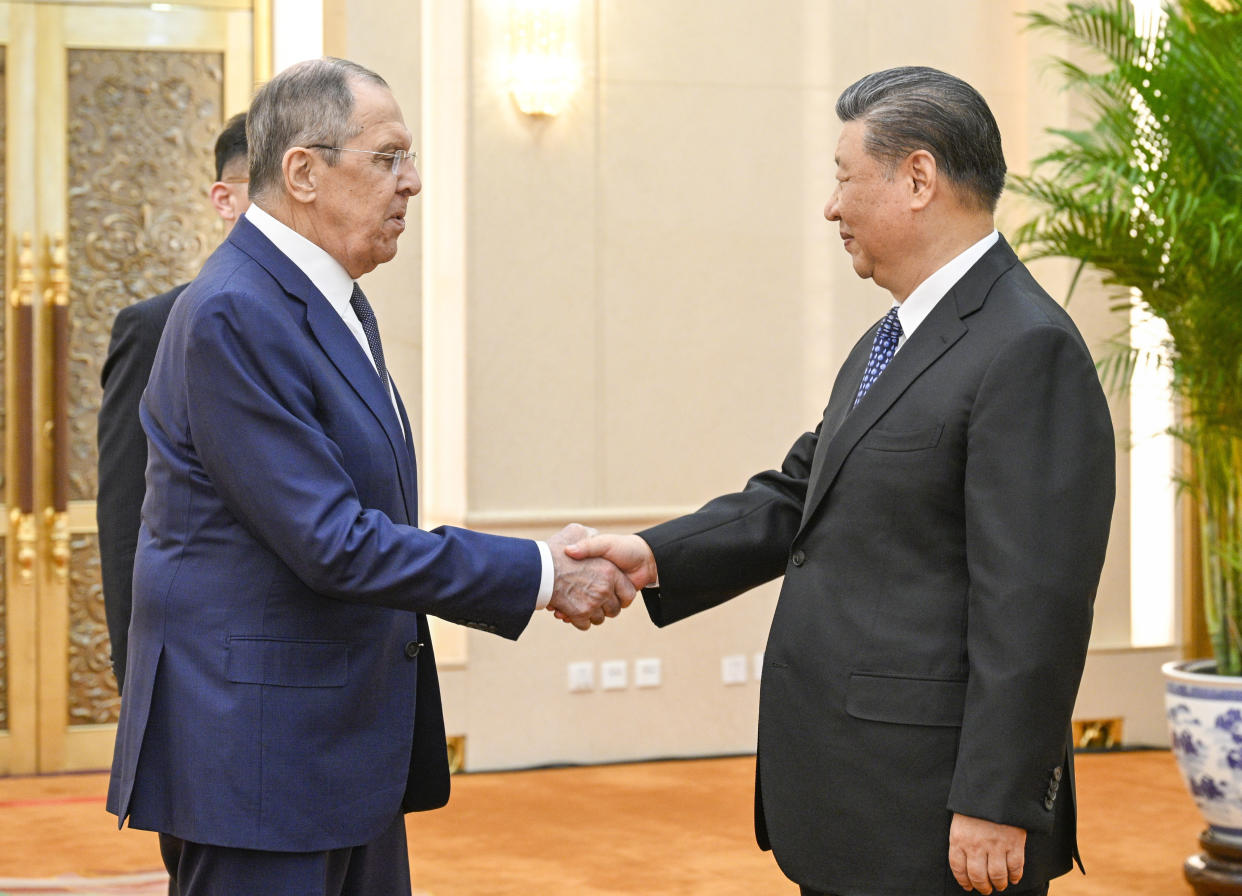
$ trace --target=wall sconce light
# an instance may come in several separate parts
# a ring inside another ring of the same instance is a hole
[[[581,65],[577,48],[570,36],[577,23],[577,0],[511,0],[507,35],[508,53],[508,89],[522,113],[534,116],[554,116],[563,110],[581,82]]]

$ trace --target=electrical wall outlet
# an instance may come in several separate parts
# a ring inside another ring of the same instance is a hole
[[[723,683],[727,685],[744,684],[747,680],[747,657],[741,654],[722,656],[721,665]]]
[[[594,663],[589,661],[580,661],[568,663],[568,687],[570,692],[587,692],[594,689]]]
[[[660,686],[662,681],[662,666],[660,658],[640,658],[635,660],[635,686],[639,688],[648,688]]]
[[[628,665],[626,660],[610,660],[601,662],[600,668],[601,688],[605,690],[618,690],[625,689],[628,684]]]

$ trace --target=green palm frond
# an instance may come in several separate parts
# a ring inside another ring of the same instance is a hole
[[[1194,463],[1181,482],[1198,502],[1203,522],[1205,605],[1219,670],[1242,672],[1242,517],[1242,78],[1242,3],[1237,0],[1181,0],[1168,4],[1162,31],[1152,40],[1138,35],[1131,0],[1084,0],[1067,4],[1060,14],[1029,14],[1029,27],[1056,32],[1093,57],[1091,65],[1061,58],[1053,63],[1063,85],[1083,104],[1089,123],[1079,128],[1050,131],[1056,142],[1029,174],[1010,176],[1010,190],[1032,201],[1036,214],[1013,234],[1015,243],[1028,258],[1064,257],[1096,272],[1110,289],[1114,308],[1128,312],[1133,304],[1167,324],[1170,339],[1162,349],[1148,357],[1131,347],[1127,334],[1113,341],[1099,369],[1109,387],[1123,390],[1139,366],[1154,363],[1167,366],[1184,415],[1170,433],[1187,444]]]

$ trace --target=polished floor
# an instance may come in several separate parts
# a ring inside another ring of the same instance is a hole
[[[655,896],[754,896],[758,894],[796,894],[769,856],[755,848],[751,832],[752,757],[459,775],[449,808],[407,817],[415,891],[426,896],[610,896],[623,893]],[[1190,896],[1180,870],[1202,826],[1169,753],[1162,750],[1081,755],[1078,760],[1081,847],[1089,876],[1071,874],[1053,883],[1052,896]],[[117,828],[104,810],[105,774],[0,778],[0,877],[39,877],[70,873],[102,876],[157,868],[154,834]]]

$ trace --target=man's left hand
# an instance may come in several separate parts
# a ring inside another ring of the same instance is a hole
[[[954,813],[951,824],[949,843],[949,864],[956,880],[966,890],[975,890],[984,895],[1005,890],[1010,884],[1017,884],[1023,877],[1026,835],[1025,829]]]

